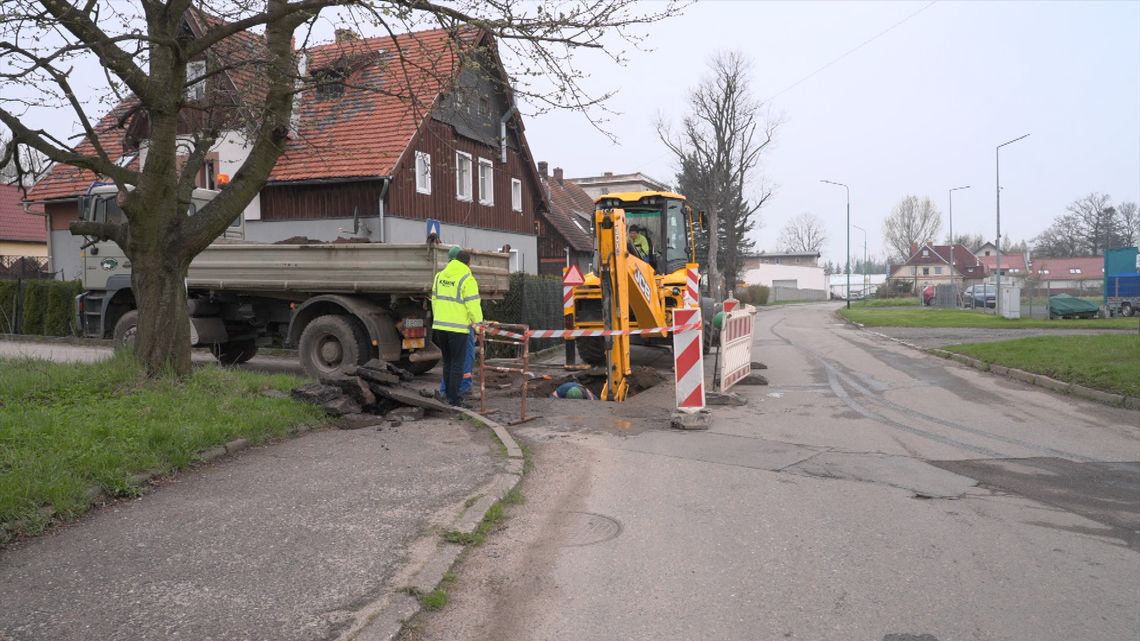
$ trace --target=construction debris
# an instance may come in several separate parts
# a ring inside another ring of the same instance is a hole
[[[340,422],[342,429],[351,429],[376,424],[375,416],[388,416],[393,421],[413,421],[422,418],[426,409],[450,414],[455,413],[456,409],[404,384],[414,378],[410,372],[379,359],[373,359],[363,365],[346,369],[342,374],[321,379],[319,383],[302,385],[293,389],[291,395],[298,400],[320,406],[329,416],[347,417]]]

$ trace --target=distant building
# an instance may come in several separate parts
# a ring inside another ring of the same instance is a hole
[[[17,185],[0,184],[0,257],[20,257],[31,256],[44,257],[48,255],[46,226],[40,210],[40,217],[25,211],[22,203],[23,195],[22,189]]]
[[[852,300],[874,296],[878,288],[886,282],[887,274],[867,274],[865,278],[862,273],[852,273],[850,277],[850,288]],[[841,273],[828,276],[829,291],[832,297],[844,299],[847,297],[847,288],[848,284],[847,275]]]
[[[661,181],[656,180],[641,173],[615,174],[611,172],[605,172],[600,176],[591,176],[567,179],[580,187],[593,199],[606,194],[615,193],[651,191],[672,191],[672,187]]]
[[[1100,292],[1104,284],[1104,257],[1100,256],[1085,257],[1037,258],[1032,262],[1031,276],[1038,282],[1038,286],[1052,290],[1075,290],[1068,293],[1093,293]]]
[[[985,277],[986,269],[978,257],[965,246],[960,244],[946,245],[935,245],[930,242],[912,246],[912,251],[906,262],[900,265],[891,265],[889,269],[889,281],[911,283],[915,291],[919,291],[929,285],[948,284],[962,285],[964,280],[979,280]]]
[[[746,255],[742,257],[742,263],[743,269],[754,269],[764,264],[777,265],[794,265],[816,267],[821,254],[817,252],[762,252],[758,254]]]

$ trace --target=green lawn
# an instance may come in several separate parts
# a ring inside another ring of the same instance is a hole
[[[1140,329],[1140,320],[1133,318],[1051,320],[1023,318],[1015,320],[1006,319],[991,313],[969,310],[923,308],[909,309],[862,309],[854,307],[839,310],[844,317],[870,327],[910,327],[1040,329]]]
[[[1074,336],[1039,336],[1006,341],[966,344],[947,347],[946,350],[961,353],[989,363],[1012,367],[1048,376],[1055,379],[1115,393],[1140,397],[1140,336],[1129,334],[1116,335]]]
[[[186,467],[203,451],[243,436],[255,442],[285,435],[293,425],[321,423],[323,415],[318,408],[285,398],[269,398],[260,393],[268,389],[288,390],[301,381],[288,375],[263,375],[209,366],[198,368],[191,378],[181,382],[171,379],[145,380],[130,356],[120,356],[108,361],[86,364],[60,364],[30,359],[0,360],[0,543],[20,535],[39,533],[53,521],[73,518],[89,508],[88,489],[98,487],[111,496],[130,496],[141,492],[130,477],[141,472],[165,473]]]

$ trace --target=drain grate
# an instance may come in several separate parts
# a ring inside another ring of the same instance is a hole
[[[564,512],[561,517],[564,530],[566,534],[562,547],[579,547],[591,545],[611,540],[620,535],[622,531],[621,523],[613,518],[598,514],[586,512]]]

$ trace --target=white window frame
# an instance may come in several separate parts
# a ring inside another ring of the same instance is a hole
[[[473,168],[472,155],[466,152],[456,151],[456,194],[457,200],[468,202],[473,201],[472,190]],[[463,171],[465,166],[466,170],[466,184],[464,184],[464,179]]]
[[[494,206],[494,178],[493,161],[479,157],[478,162],[478,171],[479,199],[480,204],[490,206]],[[486,183],[483,181],[486,177]]]
[[[521,214],[523,210],[522,201],[522,183],[520,179],[516,178],[511,178],[511,185],[512,210]]]
[[[431,195],[431,158],[430,154],[420,151],[415,151],[415,158],[416,193]]]
[[[187,82],[185,93],[186,100],[200,100],[205,98],[206,86],[205,88],[206,60],[197,60],[187,62],[186,72]]]

